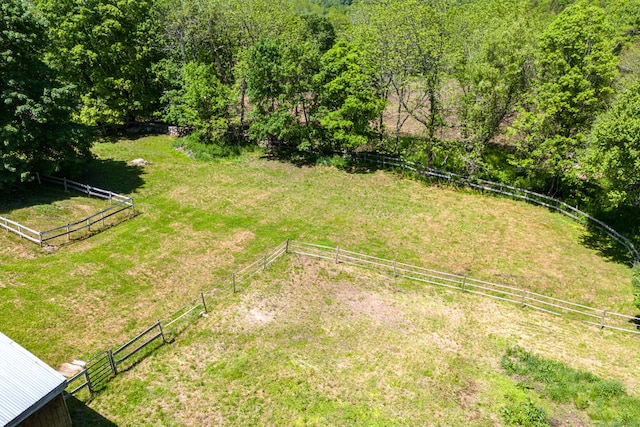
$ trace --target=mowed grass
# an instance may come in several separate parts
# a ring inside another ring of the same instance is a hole
[[[46,183],[30,185],[27,191],[0,196],[0,215],[37,231],[46,231],[78,221],[109,207],[109,201],[92,197],[73,191],[65,192],[63,186]]]
[[[500,362],[507,349],[518,345],[537,355],[621,384],[628,393],[637,393],[640,377],[636,364],[640,343],[637,339],[484,298],[384,276],[363,269],[288,255],[237,293],[221,301],[171,345],[163,347],[130,371],[115,379],[90,404],[91,409],[117,425],[209,426],[238,425],[298,425],[401,426],[405,425],[478,426],[506,425],[502,412],[532,405],[543,409],[552,426],[598,425],[590,418],[598,408],[584,395],[578,407],[572,400],[552,399],[522,379],[507,375]],[[80,425],[102,425],[98,420],[74,414]],[[628,397],[629,405],[638,405],[639,400]]]
[[[207,290],[287,237],[317,243],[323,243],[428,267],[509,284],[515,284],[553,296],[629,314],[635,314],[631,302],[630,268],[609,261],[581,243],[586,230],[559,214],[519,202],[418,182],[384,171],[349,173],[329,167],[302,167],[264,157],[260,151],[216,162],[199,162],[174,149],[173,140],[162,136],[95,145],[94,151],[100,159],[80,181],[134,196],[138,216],[89,238],[48,253],[10,234],[0,235],[0,329],[53,366],[77,358],[86,358],[98,351],[122,343],[158,319],[162,319],[202,291]],[[140,157],[152,163],[142,169],[126,167],[126,162]]]

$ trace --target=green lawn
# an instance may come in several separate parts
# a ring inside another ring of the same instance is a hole
[[[88,174],[79,181],[133,196],[139,215],[92,237],[48,252],[8,234],[0,234],[0,329],[53,366],[77,358],[85,358],[102,349],[122,343],[156,319],[162,318],[288,237],[316,243],[324,243],[427,267],[521,286],[553,296],[633,315],[629,267],[611,262],[582,244],[585,228],[558,214],[519,202],[414,181],[383,171],[349,173],[326,166],[300,166],[267,158],[260,152],[248,153],[235,158],[211,162],[199,162],[174,149],[173,140],[162,136],[95,145],[94,151],[99,159]],[[152,163],[141,169],[127,166],[127,162],[140,156]],[[616,335],[616,340],[633,340],[625,335]]]

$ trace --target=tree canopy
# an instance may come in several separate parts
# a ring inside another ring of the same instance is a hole
[[[91,156],[89,150],[91,143],[85,127],[72,123],[71,118],[78,108],[78,100],[73,86],[60,82],[55,71],[43,62],[43,58],[48,42],[46,28],[43,22],[20,0],[1,1],[0,28],[0,105],[0,190],[9,189],[18,183],[33,180],[35,173],[50,174],[62,169],[75,170]]]

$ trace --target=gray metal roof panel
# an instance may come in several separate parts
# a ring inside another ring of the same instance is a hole
[[[5,335],[0,332],[0,426],[12,426],[23,420],[65,389],[66,383],[65,377],[58,373],[52,368]]]

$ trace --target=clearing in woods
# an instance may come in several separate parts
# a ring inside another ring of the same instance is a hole
[[[164,317],[287,238],[341,247],[429,268],[522,286],[548,295],[632,315],[630,267],[608,260],[586,244],[586,229],[561,215],[516,201],[418,182],[379,169],[350,173],[326,166],[304,166],[273,160],[259,151],[213,162],[199,162],[176,150],[171,138],[153,137],[95,145],[94,150],[99,159],[84,180],[98,187],[134,196],[139,215],[105,232],[49,253],[12,235],[3,235],[0,250],[0,316],[3,332],[54,366],[121,344],[158,319]],[[482,389],[492,381],[480,372],[495,365],[496,350],[516,341],[533,350],[546,328],[554,330],[544,342],[554,345],[553,358],[567,361],[581,343],[580,352],[596,351],[587,341],[594,340],[599,352],[607,345],[627,349],[609,361],[593,358],[594,370],[618,377],[630,365],[621,354],[637,350],[635,337],[575,326],[575,331],[551,319],[542,327],[514,329],[523,311],[469,296],[438,296],[437,304],[423,301],[436,291],[420,289],[409,293],[418,302],[407,309],[425,314],[426,327],[418,329],[418,335],[406,334],[409,354],[417,336],[437,334],[443,342],[456,341],[456,332],[475,341],[471,344],[460,344],[459,354],[445,364],[429,367],[447,375],[458,375],[462,385],[468,372],[473,386]],[[202,372],[185,346],[202,334],[202,357],[217,344],[222,352],[237,345],[235,332],[208,333],[197,325],[191,338],[160,350],[159,355],[173,354],[164,371],[134,369],[117,381],[134,381],[138,396],[123,394],[132,407],[153,395],[153,382],[178,366]],[[368,339],[389,343],[404,336],[376,336],[396,329],[369,329],[368,320],[352,330],[349,321],[338,327],[335,346],[344,335],[362,334],[353,345]],[[398,372],[379,383],[398,381],[407,366],[386,357],[385,350],[376,350],[379,371]],[[143,424],[140,411],[131,410],[129,420],[118,413],[123,408],[101,404],[105,416],[119,419],[124,424]],[[303,345],[295,358],[297,374],[312,373],[321,361],[306,357]],[[322,319],[322,311],[313,298],[308,304],[301,300],[295,303],[316,313],[316,319],[300,319],[301,328],[324,329],[304,323]],[[478,329],[471,325],[487,316],[503,315],[513,310],[515,317]],[[186,408],[195,391],[186,389],[176,398],[176,416]],[[286,338],[269,343],[275,331],[259,339],[266,348],[295,345]],[[252,352],[263,349],[256,343],[237,353],[254,370]],[[147,421],[162,424],[162,407],[150,406]],[[432,319],[426,313],[438,304],[452,316]],[[428,383],[454,399],[455,391],[440,381]],[[126,162],[140,157],[152,162],[143,168],[129,168]],[[436,347],[423,346],[419,358],[437,357]],[[450,368],[456,359],[465,360],[462,372]],[[554,339],[554,335],[570,336],[577,333],[575,341]],[[387,355],[404,360],[401,347]],[[230,404],[241,391],[228,388]],[[306,285],[333,288],[332,284],[315,283],[313,279]],[[275,316],[268,325],[288,326]],[[269,315],[261,312],[256,321],[269,320]],[[217,317],[221,327],[233,319]],[[266,377],[270,359],[262,359]],[[231,377],[244,370],[229,367]],[[406,399],[417,391],[410,388],[404,391]],[[117,394],[109,394],[115,405],[120,399]],[[223,369],[211,364],[208,373]],[[141,365],[158,362],[155,356]],[[397,294],[390,290],[379,298]],[[354,351],[355,357],[370,357]],[[343,280],[338,287],[349,288]],[[635,370],[628,378],[638,378]]]

